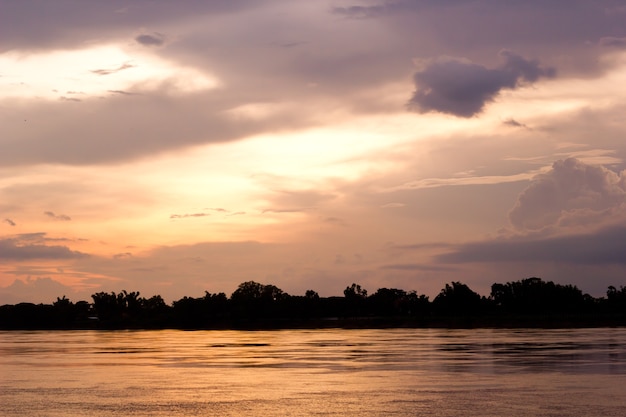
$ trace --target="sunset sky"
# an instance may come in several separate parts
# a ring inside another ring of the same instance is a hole
[[[168,303],[184,296],[204,296],[204,291],[232,293],[239,283],[254,280],[299,296],[311,288],[323,296],[338,295],[354,281],[372,293],[382,287],[416,290],[433,298],[447,282],[460,281],[486,296],[492,283],[536,277],[576,286],[597,297],[610,285],[626,285],[626,1],[620,0],[411,0],[217,0],[151,1],[0,0],[0,304],[25,301],[50,303],[63,294],[75,302],[99,291],[141,291],[142,296],[162,295]]]

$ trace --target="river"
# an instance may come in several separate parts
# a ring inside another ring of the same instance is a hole
[[[419,416],[626,416],[626,328],[592,328],[588,329],[344,329],[257,331],[0,331],[0,415],[5,416]]]

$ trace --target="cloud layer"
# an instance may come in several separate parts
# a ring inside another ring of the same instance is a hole
[[[71,250],[68,246],[52,245],[48,245],[44,243],[49,240],[43,237],[46,234],[35,234],[38,236],[26,235],[21,235],[14,237],[4,238],[0,239],[0,259],[7,261],[42,260],[49,259],[61,260],[66,259],[77,259],[87,257],[87,254]]]
[[[614,264],[626,266],[626,254],[622,243],[626,241],[626,226],[617,226],[602,229],[590,233],[548,237],[518,237],[482,242],[474,242],[458,246],[454,251],[437,256],[437,260],[446,263],[506,263],[510,262],[521,263],[554,263],[584,265],[609,265]]]

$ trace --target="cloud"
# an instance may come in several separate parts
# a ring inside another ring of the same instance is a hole
[[[126,63],[125,63],[116,68],[110,69],[101,69],[93,70],[89,71],[91,72],[98,75],[108,75],[116,73],[124,70],[127,69],[133,68],[134,66],[130,64]]]
[[[408,182],[388,188],[380,190],[382,192],[393,192],[401,190],[413,190],[451,186],[482,185],[490,185],[516,182],[528,180],[542,170],[531,170],[533,171],[524,172],[511,175],[495,175],[473,176],[459,176],[447,178],[427,178]]]
[[[136,93],[129,92],[122,90],[107,90],[107,92],[114,94],[125,95],[129,95],[127,96],[138,94]]]
[[[46,237],[46,233],[44,232],[34,232],[32,233],[26,233],[18,234],[15,238],[19,240],[21,242],[35,242],[39,243],[43,242],[47,239]]]
[[[210,216],[210,214],[206,213],[193,213],[189,214],[174,214],[170,215],[170,219],[190,218],[191,217],[201,217]]]
[[[25,239],[19,237],[0,239],[0,260],[17,261],[40,259],[77,259],[90,256],[84,253],[72,250],[66,246],[54,245],[49,246],[37,243],[31,243],[27,236]]]
[[[447,249],[450,247],[450,243],[438,242],[429,242],[427,243],[409,244],[403,245],[399,245],[395,244],[389,245],[389,249],[394,250],[400,250],[404,251],[406,250],[410,251],[430,249],[438,249],[443,248]]]
[[[516,120],[512,118],[511,118],[504,120],[502,123],[508,126],[515,127],[528,128],[528,126],[524,124],[519,122]]]
[[[64,214],[61,214],[57,215],[53,212],[49,211],[45,211],[44,214],[45,215],[50,218],[55,220],[62,221],[71,221],[71,218],[68,216]]]
[[[407,264],[390,264],[381,266],[380,269],[385,270],[411,271],[425,271],[429,272],[448,271],[452,271],[456,269],[454,267],[446,266],[435,265],[425,264],[416,264],[411,263]]]
[[[406,206],[406,204],[404,203],[393,202],[391,203],[387,203],[380,206],[382,208],[401,208]]]
[[[192,0],[183,0],[175,4],[167,2],[156,2],[148,0],[138,0],[130,3],[119,1],[89,4],[89,7],[77,8],[74,0],[59,0],[52,3],[45,3],[35,0],[26,0],[18,2],[3,3],[3,15],[11,18],[4,20],[0,32],[0,51],[3,47],[11,49],[8,45],[14,44],[14,48],[39,48],[46,47],[55,48],[72,47],[80,44],[96,34],[122,35],[146,24],[157,25],[180,20],[190,16],[208,16],[234,12],[251,7],[257,8],[263,0],[247,0],[213,1],[207,2]],[[36,22],[32,19],[35,15],[39,17]]]
[[[531,83],[543,78],[553,78],[556,73],[554,68],[540,66],[538,60],[528,60],[508,50],[502,50],[499,55],[504,59],[504,63],[498,68],[490,69],[465,59],[446,57],[441,57],[428,61],[424,67],[414,74],[414,81],[417,89],[408,103],[409,109],[424,113],[433,111],[451,114],[462,117],[470,117],[482,111],[485,105],[495,99],[502,89],[513,89],[526,82]]]
[[[293,106],[259,119],[234,118],[226,112],[239,105],[241,97],[223,92],[176,95],[176,87],[166,83],[155,86],[139,86],[129,94],[111,93],[99,98],[86,98],[81,104],[68,101],[33,101],[27,105],[22,101],[0,115],[0,124],[7,133],[0,138],[0,143],[8,144],[10,139],[16,146],[6,146],[6,152],[0,153],[0,162],[2,166],[36,163],[55,163],[81,165],[131,160],[143,156],[196,145],[234,141],[250,135],[265,132],[281,132],[309,125],[311,114],[302,114],[297,107]],[[28,128],[24,129],[24,114],[28,114]],[[100,127],[94,131],[94,124]],[[134,140],[128,140],[129,134]]]
[[[8,218],[4,219],[4,222],[11,226],[16,226],[16,223],[12,220]]]
[[[81,102],[82,102],[82,100],[77,98],[61,96],[59,99],[59,100],[64,101]]]
[[[146,46],[159,46],[163,45],[165,41],[165,35],[156,32],[152,34],[142,34],[135,37],[135,40],[140,44]]]
[[[270,196],[273,207],[267,208],[262,210],[263,213],[270,212],[278,213],[297,212],[301,212],[316,209],[321,205],[336,198],[336,195],[324,192],[313,190],[277,190],[271,198]]]
[[[592,223],[594,219],[598,220],[616,211],[622,211],[626,202],[626,176],[623,172],[618,174],[604,167],[588,165],[575,158],[568,158],[554,163],[550,171],[536,176],[531,183],[520,195],[515,205],[509,214],[510,223],[519,230],[539,230],[546,227],[561,224],[572,224],[576,218],[579,222]]]
[[[234,212],[230,210],[228,210],[224,208],[216,207],[218,208],[205,208],[205,210],[209,210],[214,211],[218,213],[222,213],[224,216],[228,217],[233,216],[244,215],[247,213],[244,211],[236,211]]]
[[[345,227],[347,225],[345,220],[341,218],[331,216],[329,217],[320,218],[324,223],[332,225],[343,226]]]
[[[16,279],[13,283],[5,287],[0,287],[0,305],[7,304],[13,304],[23,302],[31,302],[35,303],[44,301],[47,303],[51,303],[55,301],[57,297],[65,295],[74,301],[73,297],[77,295],[74,289],[48,277],[34,278],[29,277],[25,280]]]
[[[390,11],[389,8],[384,5],[365,6],[355,5],[356,6],[340,7],[336,7],[332,9],[332,13],[342,16],[352,18],[358,19],[379,17],[386,14]]]
[[[536,262],[553,262],[573,264],[602,265],[611,264],[626,265],[626,254],[624,250],[624,242],[626,242],[626,227],[621,225],[603,228],[594,232],[550,237],[518,237],[499,239],[481,242],[473,242],[457,246],[453,251],[436,256],[437,261],[445,263],[467,263],[478,262],[482,263],[505,262],[519,262],[523,263]]]
[[[599,42],[599,45],[603,47],[611,47],[622,48],[626,47],[626,37],[602,37]]]

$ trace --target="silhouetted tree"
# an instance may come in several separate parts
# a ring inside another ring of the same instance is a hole
[[[344,300],[345,306],[344,315],[349,316],[360,316],[366,314],[366,309],[367,291],[359,285],[355,283],[351,284],[353,285],[347,287],[344,291]]]
[[[120,321],[125,306],[120,304],[120,298],[113,292],[109,293],[103,292],[92,294],[93,303],[95,312],[100,320],[105,322],[112,321]]]
[[[368,298],[368,303],[369,311],[376,315],[382,316],[405,315],[409,312],[410,308],[406,291],[399,289],[380,288]]]
[[[431,304],[429,300],[429,297],[423,294],[418,295],[416,291],[412,291],[407,294],[408,314],[412,316],[419,316],[423,317],[430,313],[431,308]]]
[[[119,304],[123,305],[124,312],[130,317],[136,317],[140,312],[143,306],[144,299],[140,298],[140,294],[138,291],[129,293],[125,290],[123,290],[122,294],[119,294],[118,297],[123,294],[122,302],[121,300]]]
[[[433,307],[438,313],[442,314],[469,315],[482,313],[483,305],[480,295],[472,290],[465,284],[458,282],[453,282],[450,284],[446,284],[444,290],[443,288],[433,301]]]
[[[570,285],[564,285],[556,284],[552,281],[546,282],[537,277],[533,277],[518,281],[492,285],[490,298],[492,299],[496,306],[505,312],[515,313],[536,314],[542,314],[556,312],[564,313],[579,312],[583,310],[587,304],[586,299],[583,294],[577,287]]]
[[[142,312],[144,299],[139,297],[140,292],[128,292],[125,290],[117,294],[114,292],[109,293],[101,292],[91,295],[94,302],[94,309],[101,322],[106,326],[111,326],[115,327],[122,326],[130,326],[135,325]]]
[[[199,328],[207,326],[207,320],[204,302],[202,298],[185,297],[172,303],[172,309],[175,322],[179,327],[192,328]]]
[[[56,324],[60,327],[64,327],[69,325],[73,323],[76,317],[76,312],[74,308],[74,304],[68,299],[67,299],[64,294],[62,298],[57,297],[57,299],[52,305],[52,309],[53,319]]]
[[[161,312],[167,309],[168,306],[160,295],[155,295],[148,299],[142,299],[141,302],[143,310],[150,312]]]
[[[305,294],[305,298],[311,300],[317,300],[320,298],[318,293],[316,291],[312,290],[307,290]]]
[[[618,289],[613,286],[609,286],[606,293],[607,297],[606,303],[610,312],[615,313],[619,312],[623,313],[626,312],[626,287],[622,286]]]
[[[367,290],[363,289],[359,284],[353,283],[352,285],[347,287],[344,291],[344,296],[348,299],[365,299],[367,296]]]
[[[204,328],[234,326],[284,326],[299,325],[310,319],[335,318],[340,320],[310,320],[313,326],[340,323],[385,323],[394,323],[387,319],[379,320],[370,316],[376,316],[400,318],[403,326],[410,322],[416,325],[442,325],[444,317],[453,325],[497,324],[498,317],[505,319],[499,323],[510,325],[532,325],[536,323],[626,325],[626,287],[608,287],[606,296],[598,299],[583,293],[575,286],[555,284],[534,277],[519,281],[493,284],[489,299],[482,297],[464,284],[457,282],[446,284],[431,304],[427,296],[394,288],[381,288],[368,297],[367,291],[355,283],[345,289],[342,297],[321,297],[313,290],[307,290],[303,296],[291,296],[274,285],[266,285],[251,281],[241,283],[229,298],[223,293],[211,294],[207,290],[202,298],[185,297],[172,303],[170,308],[159,295],[146,299],[137,292],[100,292],[92,295],[93,303],[82,301],[74,303],[63,295],[50,305],[26,303],[0,306],[0,329],[33,329],[94,327],[94,313],[99,319],[97,325],[106,328],[163,328],[167,327],[186,328]],[[353,321],[366,316],[368,321]],[[408,316],[420,320],[405,320]]]
[[[235,317],[252,319],[259,318],[270,318],[277,317],[281,309],[285,304],[285,302],[290,296],[274,285],[266,285],[251,281],[241,283],[231,296],[232,310]]]

